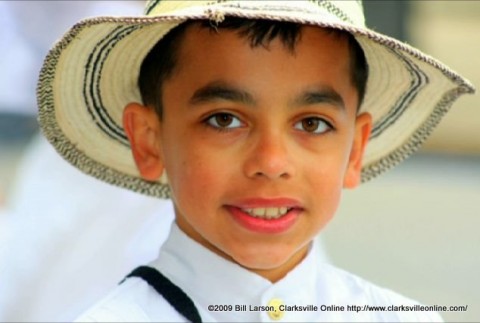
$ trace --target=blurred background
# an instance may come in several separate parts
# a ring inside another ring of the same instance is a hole
[[[0,181],[0,321],[70,321],[113,285],[134,266],[154,258],[172,218],[170,204],[123,191],[89,178],[61,160],[39,135],[36,119],[35,89],[37,77],[43,58],[51,45],[75,22],[84,17],[108,14],[141,14],[144,1],[0,1]],[[480,95],[461,97],[420,151],[395,169],[353,191],[346,191],[337,216],[321,235],[321,240],[331,262],[360,276],[426,304],[437,305],[468,305],[467,312],[445,312],[441,314],[446,321],[476,322],[480,320],[480,285],[477,277],[480,272],[480,139]],[[440,60],[480,87],[480,1],[451,1],[364,1],[367,23],[371,28],[407,42]],[[96,282],[95,288],[85,289],[92,281]]]

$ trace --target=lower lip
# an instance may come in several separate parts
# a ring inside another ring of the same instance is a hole
[[[244,212],[239,208],[231,206],[226,206],[230,213],[237,222],[245,228],[251,231],[259,233],[267,233],[272,234],[285,232],[286,231],[293,226],[302,210],[295,208],[279,218],[273,219],[267,219],[255,217],[248,214]]]

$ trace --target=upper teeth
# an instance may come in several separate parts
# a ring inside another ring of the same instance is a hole
[[[253,208],[241,209],[245,212],[255,217],[259,217],[269,219],[274,218],[278,218],[283,215],[287,213],[289,209],[286,207],[271,207],[269,208]]]

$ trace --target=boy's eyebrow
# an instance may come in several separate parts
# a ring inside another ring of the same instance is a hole
[[[247,105],[255,105],[255,100],[251,94],[243,90],[234,87],[224,82],[220,82],[216,81],[208,84],[196,90],[192,96],[189,101],[193,105],[210,101],[219,100],[223,100],[236,102],[241,103]]]
[[[343,98],[335,90],[330,87],[323,87],[313,90],[309,90],[304,92],[293,101],[293,105],[296,106],[314,105],[315,104],[328,103],[333,105],[343,110],[345,109],[345,104]]]
[[[235,102],[247,105],[254,106],[256,102],[252,95],[246,91],[240,89],[221,81],[214,81],[196,90],[188,102],[193,105],[218,100],[223,100]],[[329,87],[322,86],[317,89],[308,90],[302,93],[292,101],[292,106],[301,106],[328,103],[343,110],[345,109],[344,99],[333,89]]]

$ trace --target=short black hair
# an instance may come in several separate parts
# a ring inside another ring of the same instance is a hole
[[[293,52],[301,33],[302,24],[290,22],[267,20],[256,20],[234,17],[226,17],[223,21],[217,24],[208,20],[190,20],[177,26],[163,37],[150,51],[142,63],[138,80],[138,84],[144,105],[154,107],[160,119],[163,115],[162,96],[162,85],[173,73],[177,64],[179,47],[187,27],[196,23],[205,28],[209,28],[215,31],[219,29],[237,30],[240,36],[248,38],[252,47],[266,46],[278,36],[287,49]],[[368,76],[368,65],[363,51],[353,35],[348,32],[334,29],[327,29],[332,33],[347,39],[349,48],[350,58],[351,80],[357,90],[358,98],[358,107],[363,102]]]

